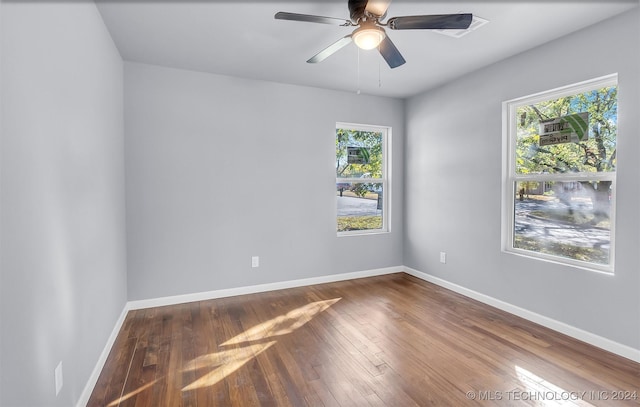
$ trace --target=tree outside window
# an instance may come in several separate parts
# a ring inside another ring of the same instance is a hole
[[[386,148],[389,128],[338,123],[336,130],[336,164],[337,233],[341,235],[348,234],[357,234],[388,231],[388,218],[385,193],[388,184],[386,172]]]
[[[617,80],[615,75],[581,84],[504,103],[507,118],[505,135],[508,154],[506,161],[504,192],[506,215],[503,222],[503,246],[505,250],[593,269],[612,272],[614,255],[613,240],[617,126]]]

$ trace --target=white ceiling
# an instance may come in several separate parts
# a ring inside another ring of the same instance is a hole
[[[424,30],[386,31],[406,60],[406,64],[391,70],[376,50],[362,52],[352,43],[319,64],[307,64],[306,60],[325,47],[351,32],[355,28],[274,19],[274,13],[281,11],[349,19],[347,0],[315,1],[160,1],[121,1],[97,0],[99,10],[124,60],[205,72],[278,82],[402,98],[411,96],[470,72],[638,6],[640,0],[566,1],[439,1],[394,0],[388,10],[388,17],[414,15],[469,12],[491,22],[459,39]]]

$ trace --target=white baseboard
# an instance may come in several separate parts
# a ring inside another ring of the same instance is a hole
[[[376,276],[394,273],[404,272],[405,268],[401,266],[338,274],[271,283],[210,291],[197,293],[164,297],[152,299],[131,301],[127,304],[130,310],[141,309],[160,306],[172,305],[191,302],[249,294],[299,287],[325,283],[349,280],[360,278]]]
[[[404,272],[418,278],[432,283],[494,307],[510,313],[587,343],[637,362],[640,362],[640,350],[619,343],[567,324],[497,299],[428,274],[408,267],[404,267]]]
[[[76,407],[85,407],[87,404],[104,366],[115,341],[125,320],[127,314],[129,310],[128,305],[126,303],[106,343],[104,348],[84,388],[76,405]]]
[[[199,293],[180,295],[143,300],[131,301],[127,302],[113,329],[111,334],[75,407],[85,407],[89,399],[113,345],[129,311],[159,306],[171,305],[204,300],[270,291],[333,282],[404,272],[404,266],[392,267],[323,276],[287,281],[249,286],[203,292]]]
[[[550,318],[516,306],[472,290],[405,266],[384,268],[286,281],[196,293],[143,300],[129,301],[122,311],[76,406],[81,407],[86,406],[94,387],[105,364],[110,351],[123,324],[127,313],[131,310],[162,306],[255,293],[320,284],[403,272],[505,311],[590,344],[640,363],[640,350],[629,347]]]

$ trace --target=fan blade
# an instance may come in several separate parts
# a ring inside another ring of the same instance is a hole
[[[322,61],[345,46],[352,42],[351,34],[340,39],[334,43],[324,49],[318,53],[305,62],[310,63],[317,63]]]
[[[370,13],[381,18],[385,15],[390,4],[392,0],[369,0],[366,5],[365,10]]]
[[[388,20],[387,24],[389,28],[396,30],[415,29],[467,29],[470,25],[473,18],[472,14],[465,14],[430,15],[416,16],[394,17]]]
[[[353,25],[350,21],[338,18],[327,17],[311,15],[293,13],[285,12],[277,12],[274,17],[275,19],[295,21],[309,22],[327,24],[345,26],[349,26]]]
[[[405,60],[388,36],[385,37],[379,46],[379,51],[382,56],[388,64],[391,69],[395,68],[402,65],[406,62]]]

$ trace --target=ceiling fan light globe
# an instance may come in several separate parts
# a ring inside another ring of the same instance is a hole
[[[386,36],[385,32],[379,27],[363,27],[354,31],[352,38],[355,43],[360,49],[367,50],[373,49],[377,47]]]

